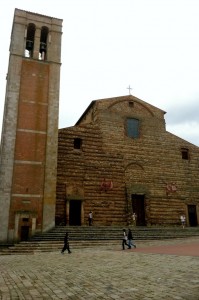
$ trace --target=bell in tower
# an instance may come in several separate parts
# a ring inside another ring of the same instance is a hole
[[[33,41],[27,40],[26,43],[26,49],[30,51],[34,50],[33,49]]]

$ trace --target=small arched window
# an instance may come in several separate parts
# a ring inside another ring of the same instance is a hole
[[[41,29],[40,44],[39,55],[39,59],[42,60],[46,60],[47,58],[47,43],[48,33],[49,31],[47,27],[45,26],[44,25]]]
[[[33,57],[34,41],[35,35],[35,31],[36,29],[35,24],[30,23],[29,25],[28,23],[26,38],[25,53],[25,57]]]

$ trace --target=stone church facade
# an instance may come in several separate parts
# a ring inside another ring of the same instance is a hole
[[[57,179],[56,224],[79,225],[88,225],[88,211],[93,211],[94,225],[125,225],[129,223],[133,212],[137,214],[137,225],[143,226],[158,225],[178,225],[180,221],[180,215],[185,214],[188,226],[197,226],[199,222],[199,151],[198,147],[166,131],[164,115],[164,111],[131,95],[118,97],[93,101],[73,127],[59,129],[58,152]]]

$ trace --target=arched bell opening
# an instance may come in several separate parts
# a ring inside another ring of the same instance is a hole
[[[27,28],[26,40],[25,49],[25,57],[31,57],[29,58],[33,57],[34,42],[35,34],[36,29],[35,24],[30,23]]]
[[[45,26],[44,25],[41,29],[40,44],[39,55],[39,59],[42,60],[46,60],[47,58],[47,43],[48,33],[49,31],[47,27]]]

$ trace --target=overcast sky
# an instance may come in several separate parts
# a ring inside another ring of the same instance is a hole
[[[60,96],[59,128],[73,126],[88,106],[92,100],[128,95],[128,85],[132,87],[131,94],[167,112],[165,116],[166,122],[166,130],[194,144],[199,146],[199,16],[199,0],[45,0],[4,0],[0,13],[0,29],[1,43],[0,52],[1,56],[0,79],[0,127],[2,123],[5,96],[6,80],[5,81],[8,66],[10,38],[14,12],[15,8],[29,11],[57,18],[63,19],[62,56]]]

